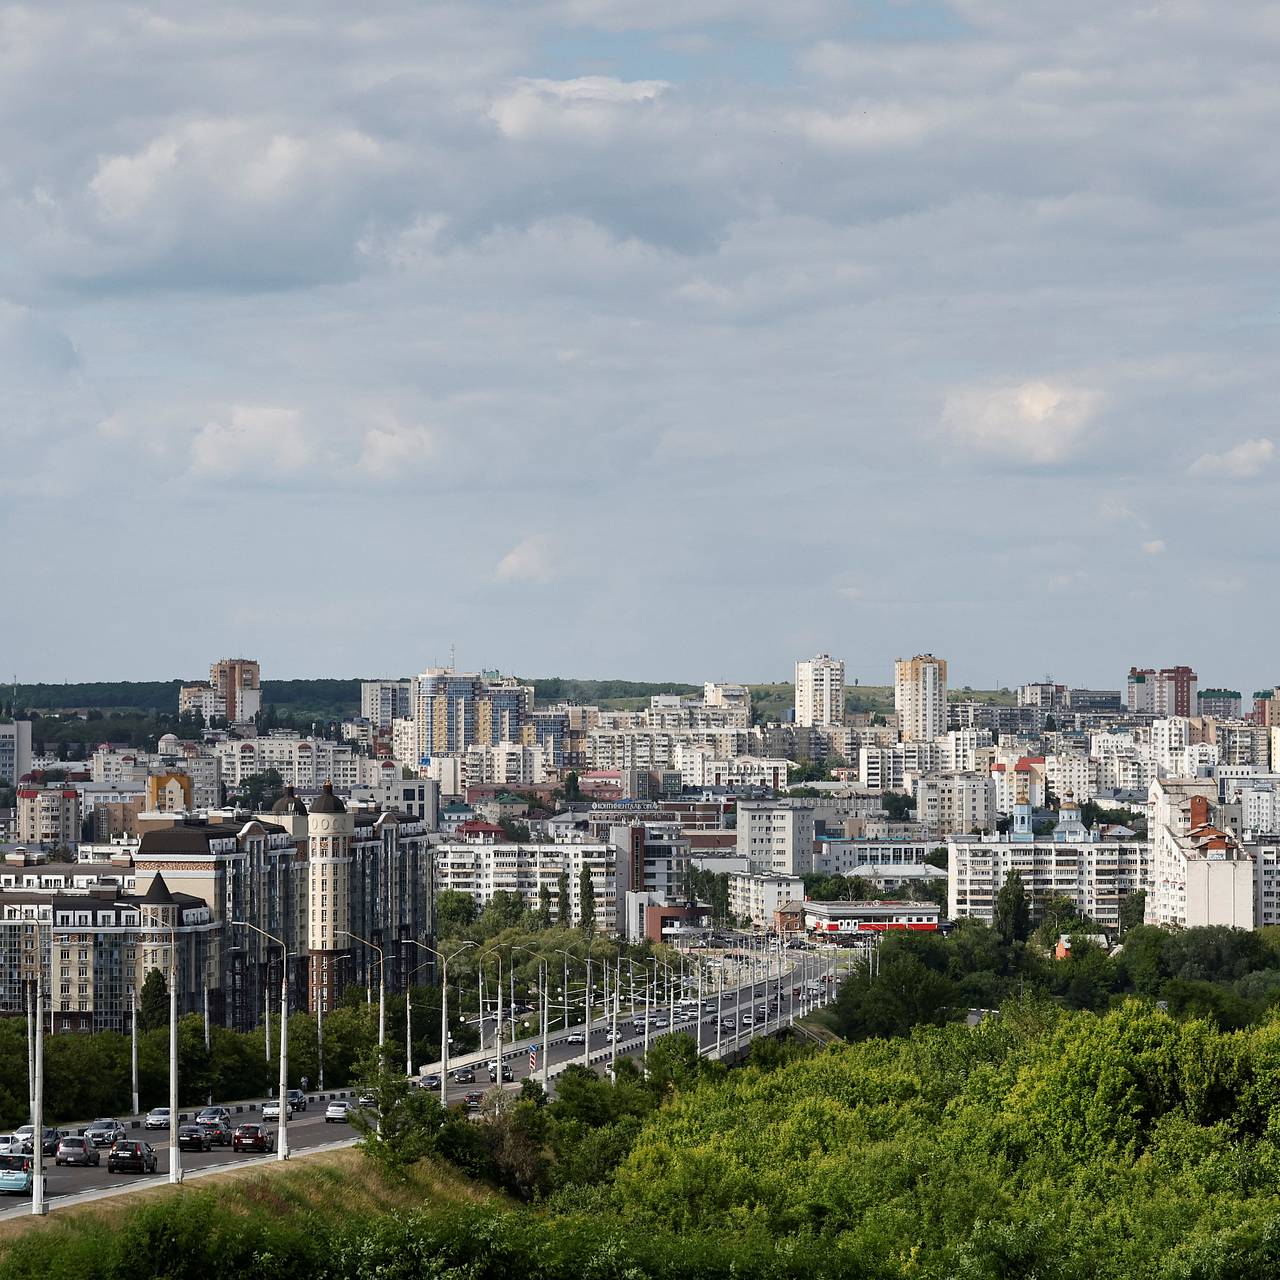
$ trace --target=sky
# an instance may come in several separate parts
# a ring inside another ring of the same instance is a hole
[[[1252,689],[1280,682],[1276,572],[1280,214],[1280,8],[1257,0],[1074,0],[559,0],[188,5],[44,0],[0,10],[0,672],[24,681],[198,677],[221,655],[256,656],[270,677],[408,674],[456,656],[459,668],[634,679],[790,679],[795,659],[830,651],[863,683],[885,683],[894,658],[928,650],[949,658],[952,686],[1012,685],[1039,677],[1117,689],[1129,666],[1195,665],[1204,685]]]

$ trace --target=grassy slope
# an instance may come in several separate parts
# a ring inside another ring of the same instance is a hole
[[[21,1217],[0,1221],[0,1262],[9,1243],[33,1230],[73,1233],[87,1219],[116,1225],[141,1204],[164,1197],[185,1195],[187,1188],[205,1193],[215,1192],[221,1205],[241,1213],[267,1212],[274,1218],[315,1214],[333,1214],[336,1205],[351,1214],[383,1212],[420,1206],[425,1202],[478,1202],[501,1199],[446,1167],[426,1164],[410,1169],[403,1181],[392,1180],[354,1148],[308,1155],[303,1153],[282,1164],[267,1162],[192,1181],[186,1187],[172,1188],[166,1184],[131,1194],[123,1194],[64,1208],[56,1208],[47,1218]]]

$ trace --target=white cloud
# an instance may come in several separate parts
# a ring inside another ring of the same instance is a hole
[[[1265,437],[1245,441],[1220,453],[1207,453],[1200,456],[1189,468],[1190,474],[1194,476],[1221,477],[1231,479],[1247,479],[1255,477],[1271,463],[1275,450],[1273,442]]]
[[[626,81],[600,76],[589,76],[564,81],[536,79],[523,80],[511,91],[497,98],[490,107],[489,115],[504,135],[513,139],[526,139],[541,134],[568,134],[605,139],[624,121],[629,110],[657,99],[669,86],[667,82],[658,80]]]
[[[499,581],[516,583],[520,582],[544,584],[552,580],[557,574],[549,541],[543,534],[533,534],[525,537],[503,556],[495,568],[495,576]]]
[[[210,421],[196,434],[191,447],[192,471],[213,475],[252,474],[256,472],[278,470],[295,473],[310,463],[310,448],[302,427],[302,415],[299,410],[266,406],[237,406],[232,409],[228,423]]]
[[[421,466],[435,455],[437,444],[434,432],[428,427],[417,425],[404,425],[394,421],[367,429],[357,466],[369,474],[382,476]]]
[[[1164,540],[1160,539],[1152,539],[1142,543],[1141,548],[1144,553],[1150,555],[1158,555],[1163,553],[1166,549],[1166,544]]]
[[[1086,428],[1103,399],[1099,391],[1037,381],[1011,386],[953,391],[946,398],[942,418],[943,426],[958,443],[1014,461],[1038,465],[1052,465],[1068,459],[1081,443]]]

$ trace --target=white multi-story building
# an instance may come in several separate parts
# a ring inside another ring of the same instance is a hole
[[[1060,801],[1071,794],[1079,803],[1093,799],[1098,789],[1099,762],[1083,753],[1075,752],[1049,754],[1045,759],[1045,770],[1048,787]]]
[[[558,915],[560,877],[567,873],[571,918],[565,923],[575,926],[581,925],[580,887],[582,870],[586,868],[594,892],[596,931],[615,933],[621,904],[617,862],[616,850],[611,844],[582,842],[523,844],[481,841],[449,841],[435,847],[435,891],[453,890],[467,894],[483,907],[499,890],[519,895],[529,910],[538,910],[543,887],[551,897],[553,915]]]
[[[808,727],[841,724],[844,716],[845,669],[843,661],[822,653],[811,659],[797,662],[795,670],[795,720],[797,725]]]
[[[758,754],[759,735],[752,731],[728,727],[669,730],[641,727],[619,728],[597,727],[586,735],[586,766],[592,770],[640,769],[653,771],[676,768],[677,747],[706,747],[719,759]]]
[[[1034,808],[1043,808],[1047,802],[1046,763],[1045,758],[1024,756],[1012,761],[1003,761],[993,764],[991,774],[995,787],[996,807],[1001,814],[1011,814],[1019,804],[1029,804]]]
[[[510,786],[530,786],[543,784],[546,780],[546,762],[544,749],[539,746],[528,746],[516,743],[503,743],[490,746],[469,746],[463,757],[463,778],[467,786],[488,784]]]
[[[32,769],[31,721],[11,721],[0,724],[0,782],[15,784]]]
[[[943,736],[947,729],[947,662],[928,653],[905,660],[899,659],[895,664],[895,706],[903,741],[933,741]]]
[[[996,823],[996,785],[990,776],[967,773],[939,773],[922,777],[915,784],[915,794],[917,819],[931,835],[945,836],[954,833],[966,833],[976,830],[994,830]]]
[[[1235,837],[1213,822],[1217,801],[1217,783],[1209,778],[1155,779],[1150,790],[1151,883],[1147,899],[1147,923],[1176,927],[1219,925],[1250,929],[1255,926],[1254,862]]]
[[[687,746],[681,742],[676,749],[675,767],[680,770],[683,786],[693,788],[726,788],[731,789],[763,787],[779,790],[786,788],[791,763],[787,759],[750,756],[738,756],[727,759],[718,759],[705,747]]]
[[[971,772],[979,769],[979,755],[992,747],[992,734],[988,728],[969,727],[947,731],[940,743],[941,758],[938,768],[948,772]]]
[[[748,858],[753,869],[758,872],[785,875],[803,875],[812,869],[815,833],[813,809],[806,805],[780,805],[765,801],[741,801],[736,807],[736,849],[738,854]]]
[[[370,721],[378,731],[388,730],[396,718],[411,718],[413,714],[413,681],[408,679],[379,679],[361,682],[361,717]]]
[[[865,838],[855,839],[823,838],[816,843],[812,869],[816,873],[827,875],[853,876],[869,869],[899,868],[926,865],[929,854],[938,846],[932,841]]]
[[[274,732],[266,736],[250,739],[225,741],[217,744],[215,750],[221,762],[222,776],[228,786],[239,787],[248,776],[272,769],[278,771],[284,782],[302,791],[316,790],[325,782],[331,782],[337,791],[345,793],[362,782],[360,763],[362,759],[349,744],[320,739],[303,738],[284,732]]]
[[[993,923],[996,898],[1010,871],[1018,871],[1035,918],[1050,898],[1066,897],[1084,914],[1109,930],[1119,928],[1119,906],[1127,894],[1147,888],[1149,879],[1149,843],[1131,834],[1112,840],[1085,829],[1073,802],[1063,802],[1058,825],[1050,835],[1038,837],[1033,834],[1031,807],[1024,804],[1014,809],[1012,830],[1005,835],[953,836],[948,843],[948,907],[951,918],[967,918]]]
[[[740,727],[749,727],[751,720],[751,696],[749,686],[737,683],[708,681],[704,683],[703,701],[705,706],[716,708],[730,708],[738,712]]]
[[[775,913],[786,903],[804,898],[804,882],[799,876],[730,873],[728,877],[728,891],[729,911],[738,921],[749,921],[752,925],[769,926],[774,925]]]

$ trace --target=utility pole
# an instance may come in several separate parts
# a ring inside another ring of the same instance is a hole
[[[34,1083],[32,1115],[33,1133],[32,1215],[41,1216],[47,1214],[43,1167],[44,1030],[43,1025],[43,953],[40,937],[40,927],[36,923],[37,954],[37,972],[34,997],[35,1038],[34,1043]],[[52,951],[52,931],[49,944]]]
[[[138,1115],[140,1111],[139,1087],[138,1048],[138,995],[136,987],[131,987],[131,1053],[132,1115]]]

